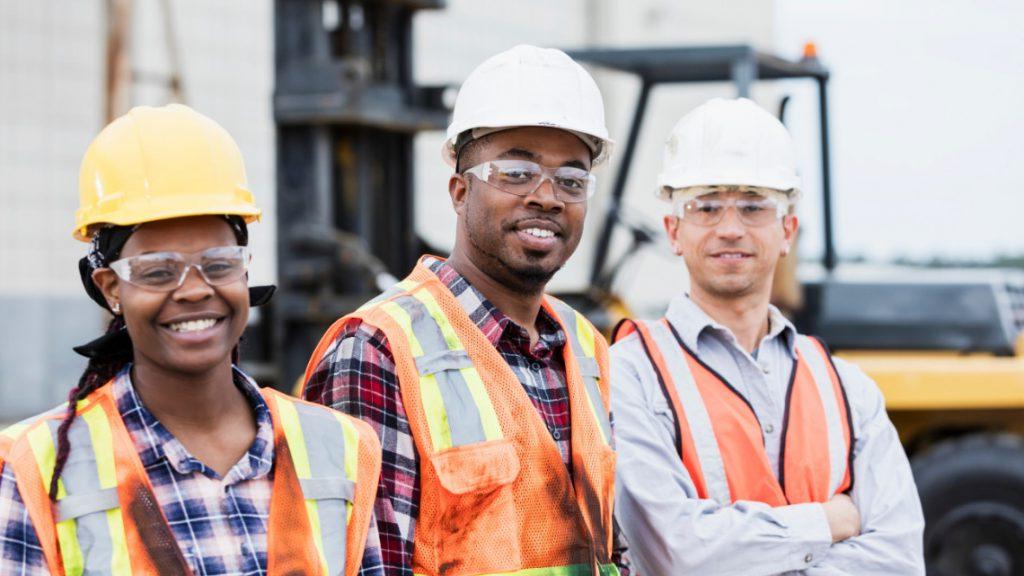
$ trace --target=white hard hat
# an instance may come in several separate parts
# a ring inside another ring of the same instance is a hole
[[[603,100],[595,82],[585,69],[560,50],[540,48],[528,45],[520,45],[489,58],[472,71],[459,90],[443,150],[443,155],[447,163],[454,167],[456,158],[456,141],[462,133],[470,130],[473,139],[508,128],[530,126],[543,126],[564,129],[577,135],[591,149],[594,167],[607,159],[613,142],[609,137],[605,124]]]
[[[670,200],[673,190],[697,186],[738,185],[762,187],[787,192],[791,198],[797,198],[800,180],[796,172],[795,146],[787,130],[777,118],[746,98],[730,99],[717,98],[709,101],[684,116],[674,127],[664,149],[662,170],[658,178],[658,195],[664,200]]]

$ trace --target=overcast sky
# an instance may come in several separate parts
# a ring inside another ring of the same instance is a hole
[[[999,254],[1024,254],[1024,40],[1024,2],[1006,0],[882,1],[777,0],[776,45],[781,53],[797,58],[806,40],[816,40],[821,60],[831,69],[830,98],[837,243],[840,256],[864,255],[873,259],[946,257],[955,258],[989,258]],[[820,188],[816,152],[816,131],[814,90],[793,85],[794,105],[787,114],[801,149],[808,198],[802,210],[818,219]],[[820,252],[821,231],[808,222],[805,239],[805,257]]]

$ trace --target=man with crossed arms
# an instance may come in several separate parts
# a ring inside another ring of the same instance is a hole
[[[792,139],[779,121],[749,100],[713,100],[682,118],[667,141],[659,184],[661,197],[673,204],[663,223],[675,253],[683,257],[691,279],[690,293],[674,297],[663,320],[623,322],[612,350],[612,403],[618,424],[617,513],[640,574],[733,574],[751,576],[793,573],[812,575],[923,575],[922,538],[923,516],[910,468],[877,386],[855,366],[832,357],[820,341],[801,335],[769,301],[776,263],[788,254],[799,224],[792,211],[799,189]]]

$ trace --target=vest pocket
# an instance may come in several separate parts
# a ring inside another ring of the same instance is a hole
[[[520,569],[521,560],[519,524],[512,487],[520,472],[520,461],[512,443],[504,439],[455,447],[431,457],[431,463],[440,485],[438,492],[437,560],[440,567],[473,574],[478,568],[485,572],[502,572]]]

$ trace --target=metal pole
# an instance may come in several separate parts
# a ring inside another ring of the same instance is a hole
[[[622,155],[612,192],[599,235],[591,272],[591,285],[597,285],[601,278],[605,261],[607,257],[621,201],[627,181],[650,91],[651,85],[646,79],[642,79],[640,90],[628,136]]]
[[[822,199],[824,234],[824,257],[823,261],[826,271],[831,272],[836,267],[837,259],[834,241],[834,235],[832,213],[832,200],[827,106],[827,93],[826,89],[827,79],[820,76],[817,80],[819,89],[819,107],[821,147]]]

